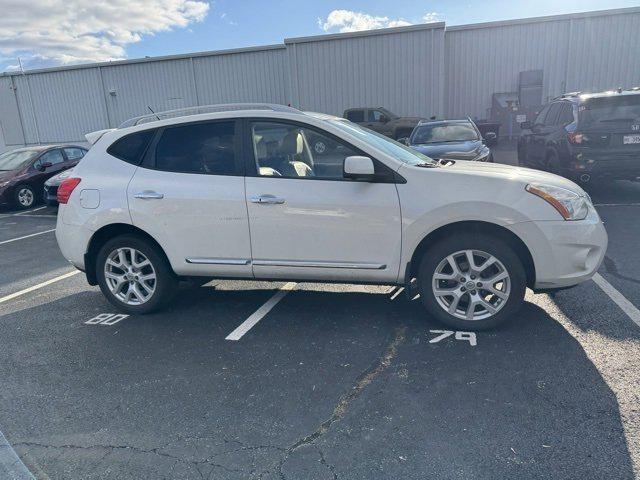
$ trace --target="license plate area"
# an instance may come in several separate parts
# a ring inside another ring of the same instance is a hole
[[[633,144],[640,144],[640,134],[635,134],[631,135],[624,135],[623,138],[623,143],[624,145]]]

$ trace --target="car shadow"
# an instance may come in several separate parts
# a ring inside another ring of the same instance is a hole
[[[0,317],[4,349],[0,349],[0,381],[5,388],[0,403],[0,427],[28,465],[54,478],[133,478],[132,472],[145,472],[145,478],[198,478],[199,471],[220,478],[326,478],[594,478],[634,478],[616,397],[577,341],[545,311],[530,302],[502,329],[476,334],[477,345],[451,336],[430,344],[443,327],[428,318],[419,303],[384,293],[337,293],[308,289],[292,291],[239,342],[226,342],[223,337],[273,295],[274,289],[220,290],[209,286],[182,290],[168,310],[150,315],[130,317],[113,326],[84,325],[94,314],[114,311],[97,291],[86,291]],[[184,470],[195,461],[199,470]]]

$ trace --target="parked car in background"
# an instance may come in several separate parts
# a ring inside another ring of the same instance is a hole
[[[73,168],[70,169],[62,171],[62,172],[50,178],[45,182],[44,187],[43,199],[48,206],[58,206],[57,191],[62,181],[69,177],[73,172]]]
[[[0,155],[0,204],[11,205],[21,209],[30,208],[40,200],[45,181],[60,172],[75,166],[88,150],[84,147],[73,145],[49,145],[20,148]]]
[[[415,127],[424,118],[416,117],[401,117],[382,107],[367,107],[363,108],[352,108],[345,110],[343,117],[353,122],[387,136],[391,138],[396,139],[409,136]]]
[[[423,121],[418,124],[408,138],[400,140],[412,148],[431,158],[441,160],[465,160],[487,162],[493,162],[493,156],[490,149],[484,144],[481,134],[472,120],[468,118],[457,120]]]
[[[544,106],[533,122],[526,121],[521,124],[522,132],[518,142],[518,159],[520,165],[547,171],[561,175],[583,184],[610,179],[640,180],[640,88],[586,94],[572,93],[561,96]]]
[[[130,314],[143,314],[161,307],[169,302],[181,277],[195,277],[359,283],[404,285],[411,297],[419,295],[430,316],[458,330],[488,329],[512,318],[523,303],[526,287],[544,291],[571,286],[591,278],[598,268],[606,250],[607,234],[585,191],[565,178],[533,170],[478,162],[437,162],[413,149],[369,129],[329,115],[310,115],[282,105],[245,105],[211,106],[211,113],[200,107],[197,115],[174,113],[177,118],[144,117],[103,135],[57,191],[60,204],[55,233],[63,256],[85,273],[89,284],[99,285],[105,297],[119,309]],[[310,134],[325,137],[336,143],[341,169],[321,171],[307,139]]]

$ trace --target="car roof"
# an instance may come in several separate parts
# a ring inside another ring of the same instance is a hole
[[[576,103],[587,101],[594,98],[600,98],[624,96],[640,95],[640,87],[636,87],[626,90],[620,89],[597,92],[574,92],[566,93],[554,98],[552,101],[560,101],[564,100]]]

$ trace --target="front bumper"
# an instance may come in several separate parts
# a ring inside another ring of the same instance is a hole
[[[589,279],[595,274],[603,259],[606,251],[608,240],[607,233],[597,213],[592,207],[586,220],[576,221],[555,220],[551,221],[521,222],[508,227],[525,242],[532,256],[536,275],[534,289],[540,290],[566,288],[580,283]]]

